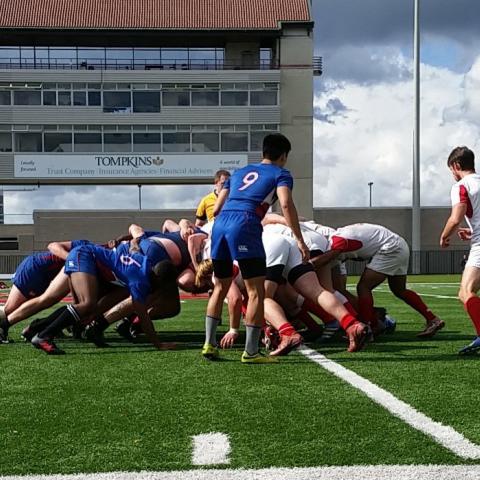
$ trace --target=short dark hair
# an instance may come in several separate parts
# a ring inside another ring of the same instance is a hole
[[[265,135],[263,142],[263,149],[262,147],[263,158],[268,159],[274,161],[278,160],[282,154],[288,155],[291,149],[291,144],[289,140],[283,135],[279,133]]]
[[[465,146],[460,146],[453,149],[448,158],[448,162],[447,163],[449,167],[452,167],[455,162],[460,166],[461,170],[475,170],[474,162],[475,158],[474,154],[472,150]]]
[[[229,171],[221,169],[216,172],[214,178],[214,183],[216,183],[220,180],[222,176],[229,178],[231,175]]]

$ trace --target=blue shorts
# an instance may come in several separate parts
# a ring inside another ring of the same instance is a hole
[[[86,273],[97,276],[98,272],[97,271],[95,255],[93,249],[90,245],[82,245],[71,250],[69,253],[65,262],[65,273],[68,275],[79,272]]]
[[[156,242],[156,241],[145,238],[140,241],[139,245],[141,253],[147,257],[151,262],[154,265],[163,260],[171,260],[170,256],[164,246]]]
[[[34,256],[28,256],[18,266],[12,279],[13,285],[15,285],[26,298],[34,298],[42,294],[48,287],[50,283],[62,268],[60,267],[38,265]]]
[[[211,258],[217,260],[236,260],[258,258],[265,258],[265,252],[262,240],[262,233],[263,229],[260,218],[254,212],[236,211],[224,211],[215,220],[212,231],[211,250]]]

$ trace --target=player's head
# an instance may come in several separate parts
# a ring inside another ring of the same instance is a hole
[[[176,285],[176,279],[177,277],[176,270],[173,264],[170,260],[162,260],[153,266],[150,276],[150,280],[152,285],[152,290],[154,291],[160,288],[164,288],[170,285]]]
[[[475,170],[474,160],[475,160],[474,154],[472,150],[465,146],[461,146],[453,149],[448,158],[447,164],[453,175],[456,180],[458,180],[462,177],[461,172],[470,172]]]
[[[205,259],[199,263],[196,274],[195,281],[195,287],[200,288],[204,287],[207,285],[211,285],[211,276],[213,273],[213,261],[210,259]]]
[[[283,135],[279,133],[271,134],[265,136],[263,140],[263,146],[262,150],[264,159],[267,159],[281,166],[282,166],[286,163],[288,155],[291,149],[291,144],[289,140]]]
[[[215,173],[214,182],[215,190],[218,194],[221,191],[225,182],[231,175],[229,171],[225,170],[219,170]]]

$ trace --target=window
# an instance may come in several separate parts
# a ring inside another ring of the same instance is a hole
[[[161,133],[133,133],[134,151],[136,152],[161,152]]]
[[[61,106],[70,106],[71,104],[71,92],[69,91],[58,91],[58,105]]]
[[[42,152],[42,133],[15,133],[15,150],[18,152]]]
[[[130,133],[104,133],[104,152],[132,152],[131,137]]]
[[[133,112],[140,113],[149,113],[160,112],[160,92],[135,91],[133,94]]]
[[[250,104],[255,106],[260,105],[277,105],[277,91],[251,91],[250,94]]]
[[[44,152],[72,152],[72,137],[71,133],[44,133]]]
[[[52,106],[56,106],[56,92],[54,91],[44,91],[43,94],[43,105]]]
[[[163,106],[190,106],[190,92],[168,92],[164,91],[162,94],[163,96],[162,100],[163,102]]]
[[[101,97],[100,92],[94,91],[89,91],[88,94],[88,105],[91,106],[100,106],[101,104]]]
[[[186,132],[178,132],[176,133],[163,133],[163,152],[190,152],[190,133]]]
[[[221,106],[248,106],[248,92],[244,91],[236,91],[234,92],[221,92]]]
[[[11,105],[11,96],[10,91],[0,91],[0,105]]]
[[[192,106],[219,106],[219,91],[192,91]]]
[[[278,131],[251,131],[250,136],[250,151],[262,151],[263,141],[264,137],[270,134],[274,133],[278,133]]]
[[[14,105],[41,105],[41,94],[40,90],[18,90],[14,92]]]
[[[84,91],[77,91],[73,92],[73,105],[76,106],[85,106],[86,104],[86,92]]]
[[[219,152],[219,137],[218,133],[209,132],[201,133],[194,132],[192,135],[192,152]]]
[[[74,152],[102,152],[102,142],[101,133],[74,133]]]
[[[221,134],[221,150],[225,152],[239,152],[248,151],[248,133],[227,133],[225,132]]]
[[[103,91],[103,111],[107,113],[127,113],[131,111],[131,96],[130,91]]]
[[[11,152],[12,150],[12,137],[11,133],[0,133],[0,152]]]

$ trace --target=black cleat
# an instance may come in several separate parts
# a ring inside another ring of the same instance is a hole
[[[134,337],[131,332],[131,327],[132,325],[129,319],[125,318],[124,318],[116,325],[115,329],[119,335],[130,342],[134,342]]]
[[[0,344],[6,344],[13,343],[8,337],[8,331],[7,331],[2,327],[0,327]]]
[[[22,330],[21,335],[25,342],[31,342],[36,333],[34,331],[30,326],[27,326],[26,328]]]
[[[100,327],[96,321],[93,321],[86,327],[85,332],[85,338],[89,341],[93,343],[100,348],[106,348],[110,346],[105,340],[104,335],[104,330]]]

